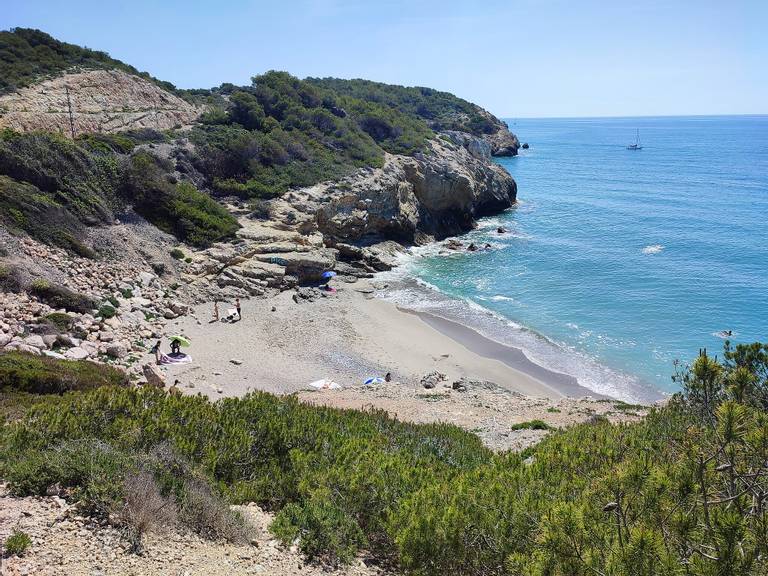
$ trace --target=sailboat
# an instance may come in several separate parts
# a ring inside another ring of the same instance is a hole
[[[636,142],[627,146],[627,150],[642,150],[642,146],[640,142],[639,135],[639,129],[637,129],[636,136]]]

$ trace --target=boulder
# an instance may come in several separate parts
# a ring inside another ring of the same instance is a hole
[[[21,343],[16,345],[15,349],[21,352],[24,352],[35,355],[42,355],[42,349],[37,347]]]
[[[147,287],[151,286],[157,277],[156,275],[145,271],[141,271],[138,276],[138,281],[142,286]]]
[[[75,360],[82,360],[88,358],[90,355],[88,351],[80,347],[76,347],[68,350],[64,352],[64,356],[68,359]]]
[[[32,335],[24,338],[24,343],[25,345],[39,349],[45,349],[48,347],[42,337],[38,335]]]
[[[147,363],[142,366],[142,371],[143,375],[146,379],[148,385],[157,387],[162,388],[165,386],[165,379],[163,375],[158,368],[154,365],[150,363]]]
[[[118,359],[123,358],[127,355],[126,347],[121,344],[113,344],[106,347],[106,352],[108,356]]]
[[[179,301],[172,301],[169,305],[169,307],[175,314],[179,316],[188,314],[190,310],[189,306]]]
[[[329,249],[320,249],[310,252],[299,252],[285,253],[281,254],[281,258],[285,261],[285,275],[293,276],[297,277],[300,284],[319,281],[322,273],[333,268],[336,261],[335,252]]]

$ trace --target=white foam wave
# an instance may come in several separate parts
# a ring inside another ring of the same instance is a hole
[[[642,249],[642,253],[645,254],[656,254],[661,252],[664,248],[664,246],[659,244],[653,244],[655,245],[650,245],[646,246]]]
[[[490,300],[495,301],[513,301],[515,300],[511,297],[506,296],[502,295],[494,295],[489,298]]]

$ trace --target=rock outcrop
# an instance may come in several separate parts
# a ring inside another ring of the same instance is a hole
[[[516,200],[516,183],[506,171],[484,158],[482,142],[466,134],[468,145],[453,143],[458,137],[450,137],[449,141],[438,139],[430,141],[426,152],[411,157],[387,155],[383,168],[359,172],[339,183],[318,185],[307,190],[305,199],[294,197],[293,206],[313,204],[318,229],[331,240],[348,243],[393,239],[409,243],[419,243],[464,232],[472,228],[477,217],[501,211],[513,205]]]
[[[502,127],[496,132],[492,134],[487,134],[483,136],[484,141],[490,145],[492,155],[500,157],[516,156],[520,147],[520,143],[516,135],[510,132],[506,127]]]
[[[166,91],[148,80],[117,70],[91,70],[93,71],[71,73],[37,83],[0,97],[0,128],[5,127],[24,132],[38,130],[58,132],[70,137],[72,130],[69,113],[71,108],[75,135],[91,132],[115,132],[129,129],[146,128],[165,130],[190,124],[202,113],[201,109]]]

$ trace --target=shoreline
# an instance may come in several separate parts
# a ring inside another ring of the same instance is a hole
[[[588,397],[611,399],[609,395],[601,394],[579,384],[576,377],[549,369],[530,360],[522,349],[498,342],[483,335],[471,327],[462,324],[427,312],[414,310],[397,306],[398,310],[417,316],[428,325],[449,337],[469,350],[483,357],[502,362],[514,370],[527,375],[555,391],[562,396],[576,398]]]

